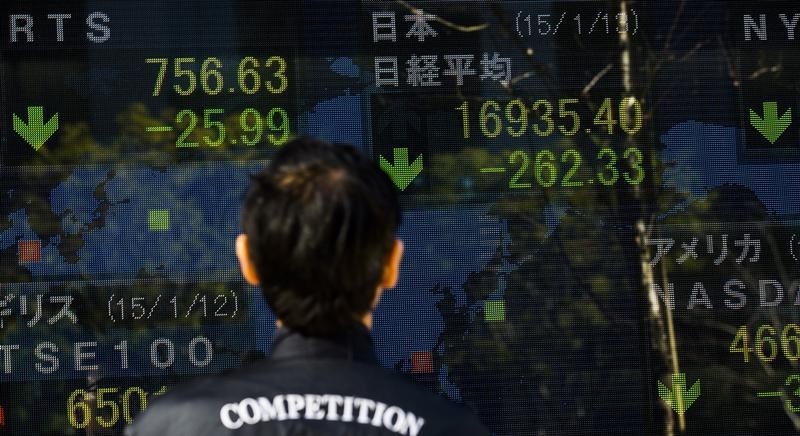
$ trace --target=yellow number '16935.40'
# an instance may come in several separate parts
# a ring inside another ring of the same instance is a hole
[[[477,126],[483,138],[496,138],[502,135],[513,137],[521,137],[530,132],[539,137],[546,137],[558,133],[565,136],[572,136],[580,132],[586,121],[582,119],[578,98],[561,98],[554,103],[546,99],[539,99],[529,105],[519,99],[514,99],[504,103],[494,100],[488,100],[482,103],[477,113]],[[641,130],[643,122],[643,115],[641,103],[635,97],[622,98],[616,106],[610,98],[604,99],[600,106],[590,114],[592,127],[583,129],[588,133],[605,133],[613,135],[617,126],[626,134],[633,135]],[[461,115],[463,139],[470,138],[472,134],[473,118],[469,101],[465,101],[455,108]]]

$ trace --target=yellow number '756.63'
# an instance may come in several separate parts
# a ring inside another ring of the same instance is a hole
[[[145,58],[145,64],[152,64],[158,67],[152,93],[152,96],[161,96],[165,81],[170,80],[175,94],[182,96],[189,96],[193,94],[199,89],[205,94],[211,96],[219,95],[226,87],[226,81],[225,77],[226,69],[222,60],[217,57],[210,57],[203,59],[198,59],[194,57],[178,57],[174,58]],[[281,94],[287,90],[289,82],[287,75],[288,64],[285,57],[279,56],[271,56],[262,62],[258,58],[251,56],[246,56],[236,62],[235,71],[236,86],[228,88],[231,93],[237,91],[249,95],[256,94],[263,86],[270,94]],[[172,64],[172,75],[168,78],[169,65]],[[234,68],[230,67],[229,74],[233,73]]]

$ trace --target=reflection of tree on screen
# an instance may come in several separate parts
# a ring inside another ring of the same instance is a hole
[[[785,385],[786,375],[797,372],[797,363],[779,359],[765,363],[752,350],[746,363],[742,352],[731,352],[733,339],[744,325],[754,341],[757,329],[772,325],[779,334],[786,323],[796,322],[797,264],[786,251],[786,241],[800,229],[780,223],[748,185],[726,183],[701,193],[666,179],[692,176],[663,158],[661,135],[669,126],[695,115],[690,103],[700,99],[686,94],[705,87],[732,94],[744,82],[780,71],[780,61],[764,54],[753,71],[737,71],[731,50],[718,28],[704,30],[701,18],[720,13],[710,2],[639,2],[610,0],[600,3],[614,11],[648,7],[661,23],[651,23],[635,38],[622,34],[603,49],[608,55],[597,57],[579,41],[555,40],[553,50],[567,52],[574,63],[585,62],[593,72],[577,91],[562,89],[547,57],[534,52],[507,89],[508,97],[531,101],[540,98],[580,97],[580,106],[596,110],[605,96],[601,88],[613,90],[615,99],[634,95],[646,109],[644,128],[636,136],[592,137],[588,145],[564,138],[548,145],[554,150],[634,146],[644,151],[647,176],[641,186],[618,185],[571,190],[547,189],[494,198],[488,212],[504,221],[505,238],[491,259],[456,287],[438,286],[428,290],[441,297],[436,306],[445,324],[433,348],[434,375],[419,376],[423,383],[469,405],[497,435],[554,435],[637,434],[642,427],[656,435],[703,434],[791,434],[800,428],[798,415],[783,406],[788,399],[800,406],[794,385]],[[103,141],[94,137],[88,118],[61,125],[59,147],[43,148],[10,177],[0,177],[0,193],[13,193],[0,201],[0,230],[12,226],[8,214],[23,208],[32,231],[41,239],[57,241],[58,252],[67,263],[76,263],[90,233],[103,228],[114,204],[107,192],[109,180],[136,186],[133,174],[115,167],[120,156],[136,155],[136,162],[161,172],[189,162],[175,146],[176,132],[146,133],[146,127],[175,124],[176,108],[153,109],[135,102],[114,116],[115,126],[100,126],[115,133]],[[673,237],[679,245],[697,235],[714,233],[711,229],[728,230],[732,241],[746,231],[761,243],[766,262],[714,265],[712,258],[679,265],[673,259],[651,266],[654,254],[648,238]],[[507,162],[509,156],[490,152],[489,147],[465,146],[456,152],[438,151],[425,158],[432,196],[419,199],[418,206],[457,207],[463,196],[460,175]],[[9,416],[37,423],[42,434],[70,434],[61,398],[56,409],[42,408],[56,396],[77,388],[94,389],[98,383],[87,380],[40,380],[1,386],[2,405],[11,394],[17,403],[5,407]],[[67,231],[65,217],[52,211],[50,193],[75,170],[64,163],[109,165],[106,177],[91,192],[98,205],[91,220]],[[4,340],[25,333],[51,340],[67,350],[80,329],[95,332],[99,341],[114,327],[100,312],[79,312],[80,325],[73,330],[42,325],[28,331],[12,323],[1,331]],[[657,381],[668,382],[673,372],[686,373],[689,383],[702,380],[702,395],[683,420],[658,397]],[[448,27],[451,31],[481,31],[481,42],[527,53],[527,42],[516,38],[505,7],[493,3],[484,10],[496,20],[492,26]],[[330,72],[325,59],[305,59],[327,87],[302,103],[304,113],[346,88],[362,92],[363,83]],[[0,275],[4,283],[31,282],[35,277],[17,262],[15,245],[0,253]],[[158,267],[131,275],[143,283],[127,292],[152,297],[177,285],[160,277]],[[783,304],[773,308],[758,308],[758,280],[775,279],[786,287]],[[744,282],[749,303],[740,310],[724,310],[722,285],[734,277]],[[418,118],[405,113],[406,119],[389,119],[377,127],[388,136],[422,136]],[[191,261],[210,269],[217,263],[215,250],[231,242],[194,239],[192,248],[178,243],[173,249],[203,251],[207,254]],[[69,291],[78,298],[75,308],[106,307],[107,288],[87,287]],[[203,228],[207,223],[184,198],[160,191],[163,201],[186,211],[187,227]],[[128,326],[131,349],[146,349],[156,322]],[[209,158],[200,150],[190,158],[244,161],[262,155],[219,147]],[[694,286],[701,281],[714,308],[686,308]],[[226,131],[236,137],[246,134],[236,112],[224,118]],[[672,310],[652,289],[674,284],[676,306]],[[526,74],[548,83],[550,95],[540,95],[526,88]],[[473,181],[476,192],[505,190],[505,186],[482,179]],[[186,139],[192,143],[216,132],[198,126]],[[183,327],[200,330],[206,321],[192,316],[180,320]],[[781,397],[770,400],[755,397],[754,392],[777,389]],[[702,138],[689,138],[688,152],[709,146]],[[721,65],[730,80],[715,82],[713,71]],[[797,79],[776,74],[785,89],[792,89]],[[87,434],[113,434],[120,429],[93,428]],[[225,283],[208,285],[209,292],[225,290]],[[503,302],[502,321],[498,321],[497,302]],[[235,354],[233,345],[217,352]],[[401,8],[414,7],[409,2],[397,1]]]
[[[796,289],[786,289],[784,306],[765,310],[757,307],[759,278],[774,278],[787,286],[797,280],[793,261],[784,246],[795,230],[781,226],[747,186],[720,185],[699,199],[679,187],[663,185],[663,170],[673,163],[661,162],[657,128],[653,120],[667,94],[655,86],[673,80],[672,75],[708,68],[709,53],[728,53],[721,36],[700,31],[689,2],[677,2],[670,11],[673,19],[660,35],[645,35],[633,40],[621,35],[616,62],[599,71],[621,71],[615,88],[625,95],[634,95],[649,105],[644,131],[635,137],[622,139],[647,151],[648,176],[641,186],[527,196],[517,195],[498,201],[491,210],[507,224],[508,240],[494,260],[469,276],[459,289],[436,287],[432,291],[443,296],[437,307],[446,324],[434,349],[436,367],[445,369],[457,395],[444,384],[439,388],[468,403],[497,434],[635,434],[650,421],[654,434],[732,434],[736,432],[789,434],[800,427],[796,414],[779,404],[795,397],[791,387],[784,387],[785,376],[798,366],[788,362],[744,364],[741,354],[728,352],[735,334],[745,324],[753,332],[763,324],[773,325],[779,334],[784,323],[798,321],[792,312]],[[667,262],[651,267],[652,247],[645,242],[670,226],[685,229],[672,235],[678,240],[714,227],[747,229],[773,261],[754,265],[730,263],[719,266],[703,260],[690,266]],[[683,418],[657,397],[656,382],[678,372],[689,373],[689,383],[702,379],[703,396]],[[740,311],[724,311],[722,285],[732,277],[744,281],[750,304]],[[437,159],[444,164],[483,167],[488,158],[476,150]],[[704,282],[715,308],[686,308],[694,283]],[[485,320],[486,303],[500,299],[505,303],[504,323]],[[669,282],[675,286],[676,309],[670,309],[654,291],[654,284],[665,288]],[[785,390],[769,409],[753,394],[771,387]],[[554,202],[565,210],[555,229],[548,234],[546,212]],[[731,83],[712,85],[733,88],[750,73],[730,70]],[[617,11],[631,6],[628,1],[614,2]],[[456,295],[464,293],[465,303],[459,305]],[[589,91],[583,103],[594,105]],[[531,71],[542,71],[538,64]]]

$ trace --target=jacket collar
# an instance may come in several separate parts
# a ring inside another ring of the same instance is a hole
[[[335,358],[377,364],[369,331],[365,326],[358,324],[332,337],[318,337],[306,336],[298,332],[282,326],[277,331],[273,341],[271,359],[275,360],[299,358],[305,359],[314,358]]]

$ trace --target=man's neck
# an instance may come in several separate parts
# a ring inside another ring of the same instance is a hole
[[[367,330],[371,331],[372,327],[372,312],[368,312],[363,318],[362,316],[361,322],[367,329]],[[276,327],[280,328],[281,327],[283,326],[283,322],[279,319],[277,319],[275,323]]]

